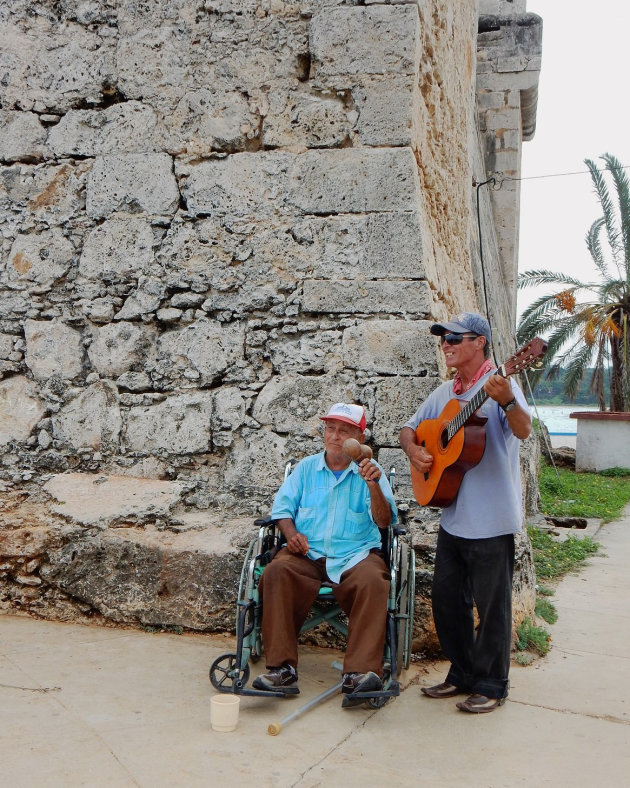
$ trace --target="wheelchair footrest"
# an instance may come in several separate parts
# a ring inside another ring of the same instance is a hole
[[[278,698],[297,697],[294,695],[290,695],[286,693],[273,691],[250,689],[242,687],[234,689],[234,694],[252,696]]]
[[[344,696],[351,700],[379,698],[383,698],[398,697],[400,693],[400,684],[396,681],[392,681],[387,690],[361,692],[357,692],[344,694]]]

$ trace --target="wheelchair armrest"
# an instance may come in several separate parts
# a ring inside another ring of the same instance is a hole
[[[267,566],[273,559],[277,553],[279,547],[275,546],[265,551],[265,552],[260,555],[259,560],[259,566],[263,567]]]
[[[400,523],[395,525],[390,525],[384,528],[379,528],[380,533],[382,542],[386,544],[389,537],[390,531],[393,536],[406,535],[407,531],[406,527]]]
[[[274,558],[278,551],[286,541],[279,528],[277,528],[276,521],[269,516],[256,519],[253,523],[259,527],[258,544],[258,554],[260,566],[264,567]]]

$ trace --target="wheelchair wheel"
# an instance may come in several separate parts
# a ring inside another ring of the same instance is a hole
[[[212,663],[209,673],[210,682],[217,690],[225,692],[231,691],[234,686],[238,682],[238,686],[242,686],[247,683],[250,673],[249,665],[246,664],[244,668],[239,670],[236,654],[224,654],[219,657]]]
[[[238,594],[237,598],[239,602],[247,599],[251,591],[251,587],[253,580],[250,576],[250,563],[256,547],[257,545],[257,540],[252,540],[248,548],[242,567],[239,581]],[[237,611],[236,623],[238,627],[238,609]]]
[[[255,577],[256,567],[253,562],[254,557],[258,546],[258,542],[255,538],[250,544],[243,565],[240,576],[237,601],[238,600],[236,616],[236,630],[238,634],[240,610],[240,603],[249,602],[254,595],[257,586]],[[247,639],[247,645],[250,649],[249,656],[253,663],[257,662],[262,654],[262,642],[260,634],[260,626],[253,628],[255,629],[254,636]]]
[[[412,637],[414,608],[414,598],[413,591],[414,587],[415,557],[412,550],[407,544],[400,542],[399,547],[400,553],[398,579],[396,593],[397,604],[396,651],[396,675],[399,677],[402,670],[409,667]]]

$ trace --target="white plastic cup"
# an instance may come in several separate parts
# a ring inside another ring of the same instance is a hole
[[[211,725],[213,730],[223,732],[227,732],[235,730],[238,724],[240,697],[233,694],[218,694],[211,697]]]

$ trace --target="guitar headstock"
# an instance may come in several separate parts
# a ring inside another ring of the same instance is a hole
[[[543,358],[547,349],[548,343],[540,337],[535,337],[512,356],[502,365],[502,371],[505,377],[521,372],[531,367],[540,366],[539,360]]]

